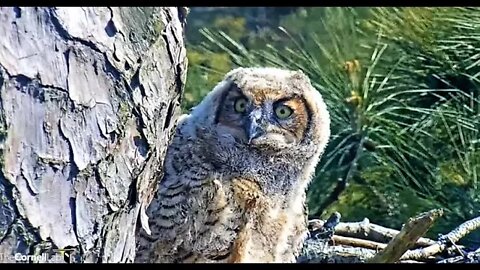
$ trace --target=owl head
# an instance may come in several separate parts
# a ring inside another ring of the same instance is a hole
[[[307,76],[302,71],[293,71],[274,68],[237,68],[228,73],[225,77],[192,112],[198,123],[204,127],[213,126],[219,136],[231,139],[233,143],[272,154],[300,148],[304,151],[309,151],[313,154],[323,151],[330,134],[330,120],[327,108],[320,93],[312,86]]]

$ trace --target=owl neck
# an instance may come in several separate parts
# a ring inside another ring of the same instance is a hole
[[[230,146],[225,148],[221,151],[216,152],[222,157],[216,165],[225,173],[233,173],[239,176],[247,176],[256,180],[260,185],[263,191],[267,195],[289,196],[299,189],[305,189],[310,179],[308,173],[306,173],[308,161],[304,156],[300,157],[296,156],[292,153],[279,153],[275,154],[263,152],[258,150],[249,148],[236,146],[234,147]]]
[[[269,152],[259,149],[253,148],[235,141],[232,136],[218,134],[213,130],[207,128],[205,129],[196,129],[196,135],[198,148],[194,151],[200,151],[202,155],[208,159],[205,161],[211,163],[216,170],[227,175],[232,174],[238,176],[248,176],[255,179],[260,185],[265,194],[272,195],[289,196],[292,192],[300,190],[305,190],[310,180],[313,169],[312,164],[316,165],[318,160],[314,145],[306,144],[294,149],[286,149],[280,152]]]

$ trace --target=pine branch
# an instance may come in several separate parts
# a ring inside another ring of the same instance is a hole
[[[347,186],[348,181],[352,178],[355,171],[358,165],[358,162],[362,155],[363,151],[363,146],[365,138],[362,136],[357,146],[353,160],[350,162],[347,173],[346,173],[345,177],[341,178],[334,189],[327,198],[313,215],[316,216],[320,216],[326,208],[328,208],[332,204],[337,201],[342,192],[344,191]]]

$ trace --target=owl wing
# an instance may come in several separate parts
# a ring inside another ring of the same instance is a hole
[[[148,209],[147,213],[150,217],[151,236],[142,231],[137,255],[138,261],[157,262],[205,262],[222,260],[229,256],[235,228],[224,217],[228,202],[224,193],[219,191],[218,181],[211,177],[207,177],[201,185],[193,188],[191,184],[185,184],[180,182],[160,188],[158,197],[154,199]],[[231,233],[231,238],[217,232],[225,230],[225,234]],[[146,253],[143,259],[141,253]]]
[[[149,205],[151,202],[153,196],[149,196],[147,195],[145,199],[141,201],[140,200],[139,213],[139,219],[141,227],[147,234],[147,235],[151,235],[151,231],[149,225],[149,218],[147,214],[146,215],[146,210]],[[189,114],[182,114],[177,118],[177,122],[176,124],[179,130],[181,128],[188,118]],[[151,188],[146,188],[147,190],[151,190],[153,189]],[[141,189],[143,188],[138,188]]]
[[[184,136],[179,129],[168,151],[164,166],[165,171],[156,194],[145,213],[151,218],[148,222],[151,233],[146,230],[140,232],[137,247],[136,262],[185,262],[204,261],[220,259],[228,252],[230,240],[226,239],[215,239],[215,230],[233,227],[222,219],[227,207],[227,199],[212,165],[205,161],[206,157],[196,151],[196,145],[194,140]]]

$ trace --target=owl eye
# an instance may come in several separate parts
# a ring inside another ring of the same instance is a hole
[[[293,110],[289,107],[285,105],[280,105],[275,108],[275,112],[276,116],[280,119],[285,119],[289,117],[293,112]]]
[[[247,104],[247,100],[244,98],[239,98],[235,101],[234,108],[237,113],[242,113],[246,110]]]

